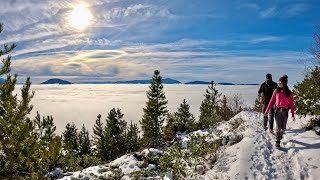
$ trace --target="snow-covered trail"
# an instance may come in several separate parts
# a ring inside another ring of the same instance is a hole
[[[246,111],[244,111],[236,116],[245,119],[245,126],[244,137],[242,141],[235,145],[226,147],[225,151],[218,160],[213,169],[207,172],[204,176],[205,179],[212,179],[216,178],[223,179],[303,179],[319,179],[320,175],[320,136],[318,136],[312,131],[305,132],[301,126],[305,123],[306,119],[298,119],[294,122],[289,118],[286,132],[281,143],[281,149],[275,149],[275,135],[269,132],[264,130],[258,122],[262,123],[262,115],[258,113]]]

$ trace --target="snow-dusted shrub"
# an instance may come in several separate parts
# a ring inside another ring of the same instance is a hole
[[[146,156],[144,156],[143,160],[145,164],[159,164],[159,155],[151,152],[150,151],[147,155],[146,153]]]
[[[243,125],[244,120],[240,117],[238,118],[236,118],[230,121],[229,120],[229,125],[230,123],[231,127],[233,130],[238,128],[242,123]]]
[[[185,169],[186,169],[187,164],[185,160],[184,161],[185,155],[186,154],[182,151],[182,147],[181,143],[178,143],[170,147],[164,152],[159,160],[162,177],[166,174],[165,173],[169,171],[173,173],[174,180],[175,179],[183,179],[186,175]]]
[[[111,169],[112,174],[111,175],[107,175],[109,176],[105,179],[110,180],[121,180],[121,179],[124,175],[125,174],[121,171],[122,170],[118,168],[116,169]]]
[[[134,180],[138,180],[145,176],[147,173],[145,170],[141,170],[139,171],[135,171],[131,173],[130,174],[130,178],[132,178]]]
[[[207,142],[207,136],[203,135],[199,135],[197,134],[195,135],[191,135],[190,139],[188,143],[187,150],[186,156],[189,157],[189,164],[199,164],[197,163],[202,162],[205,160],[211,159],[215,159],[216,153],[219,148],[221,144],[221,139],[214,141]]]

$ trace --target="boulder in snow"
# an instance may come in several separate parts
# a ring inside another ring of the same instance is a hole
[[[202,165],[197,165],[195,168],[196,172],[200,175],[204,174],[205,172],[205,167]]]
[[[63,176],[63,170],[60,168],[55,168],[54,170],[49,173],[49,177],[54,177],[58,178]]]
[[[150,171],[155,170],[156,170],[156,165],[154,164],[149,164],[147,168],[145,169],[150,172]]]
[[[142,161],[143,160],[143,156],[140,152],[136,152],[132,155],[139,161]]]
[[[91,179],[87,176],[83,176],[83,177],[79,179],[81,180],[89,180]]]
[[[163,176],[163,180],[173,180],[173,173],[171,172],[166,172],[164,178]]]

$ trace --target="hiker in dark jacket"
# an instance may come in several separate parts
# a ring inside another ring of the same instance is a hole
[[[267,75],[266,73],[266,81],[262,83],[258,91],[258,96],[261,97],[262,97],[262,112],[265,112],[272,96],[273,92],[277,87],[277,82],[276,84],[273,80],[272,82],[272,75],[268,73]],[[274,107],[272,107],[270,112],[269,115],[269,128],[271,133],[273,133],[274,117]],[[267,129],[268,116],[264,116],[264,121],[263,125],[265,130]]]
[[[274,92],[271,99],[269,104],[265,112],[264,111],[264,116],[267,116],[268,111],[269,111],[274,104],[276,104],[276,115],[275,113],[277,126],[276,135],[276,147],[279,148],[280,146],[280,142],[283,137],[284,131],[286,130],[286,126],[288,117],[288,111],[290,108],[291,112],[293,121],[295,120],[295,116],[294,114],[295,110],[293,94],[290,90],[287,85],[288,80],[288,76],[284,75],[286,76],[282,76],[279,80],[277,89]]]

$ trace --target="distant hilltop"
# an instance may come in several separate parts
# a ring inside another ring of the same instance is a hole
[[[54,79],[50,79],[46,81],[41,83],[42,84],[149,84],[151,83],[151,79],[143,80],[133,80],[117,81],[113,81],[99,82],[91,81],[75,83],[72,83],[68,81],[60,79],[56,79],[56,78]],[[165,78],[161,80],[163,84],[182,84],[180,81],[173,79],[169,78]],[[250,84],[246,83],[236,84],[236,83],[220,82],[220,83],[214,82],[218,85],[260,85],[258,84],[252,83]],[[210,84],[210,82],[208,81],[190,81],[183,84],[188,84],[194,85],[199,84],[197,85],[204,84]],[[5,79],[1,79],[0,78],[0,82],[1,84],[1,80],[5,81],[3,80]]]
[[[252,83],[240,83],[238,84],[234,83],[222,82],[216,83],[215,81],[215,84],[220,85],[258,85],[260,84]],[[185,83],[186,84],[209,84],[212,82],[202,81],[193,81]]]
[[[80,84],[149,84],[151,83],[151,79],[147,79],[149,80],[132,80],[122,81],[106,82],[80,82]],[[166,79],[162,79],[162,83],[165,84],[181,84],[181,82],[170,78],[164,78]]]
[[[50,79],[46,81],[41,83],[42,84],[73,84],[70,82],[65,80],[59,79],[55,79],[57,78],[53,79]]]

